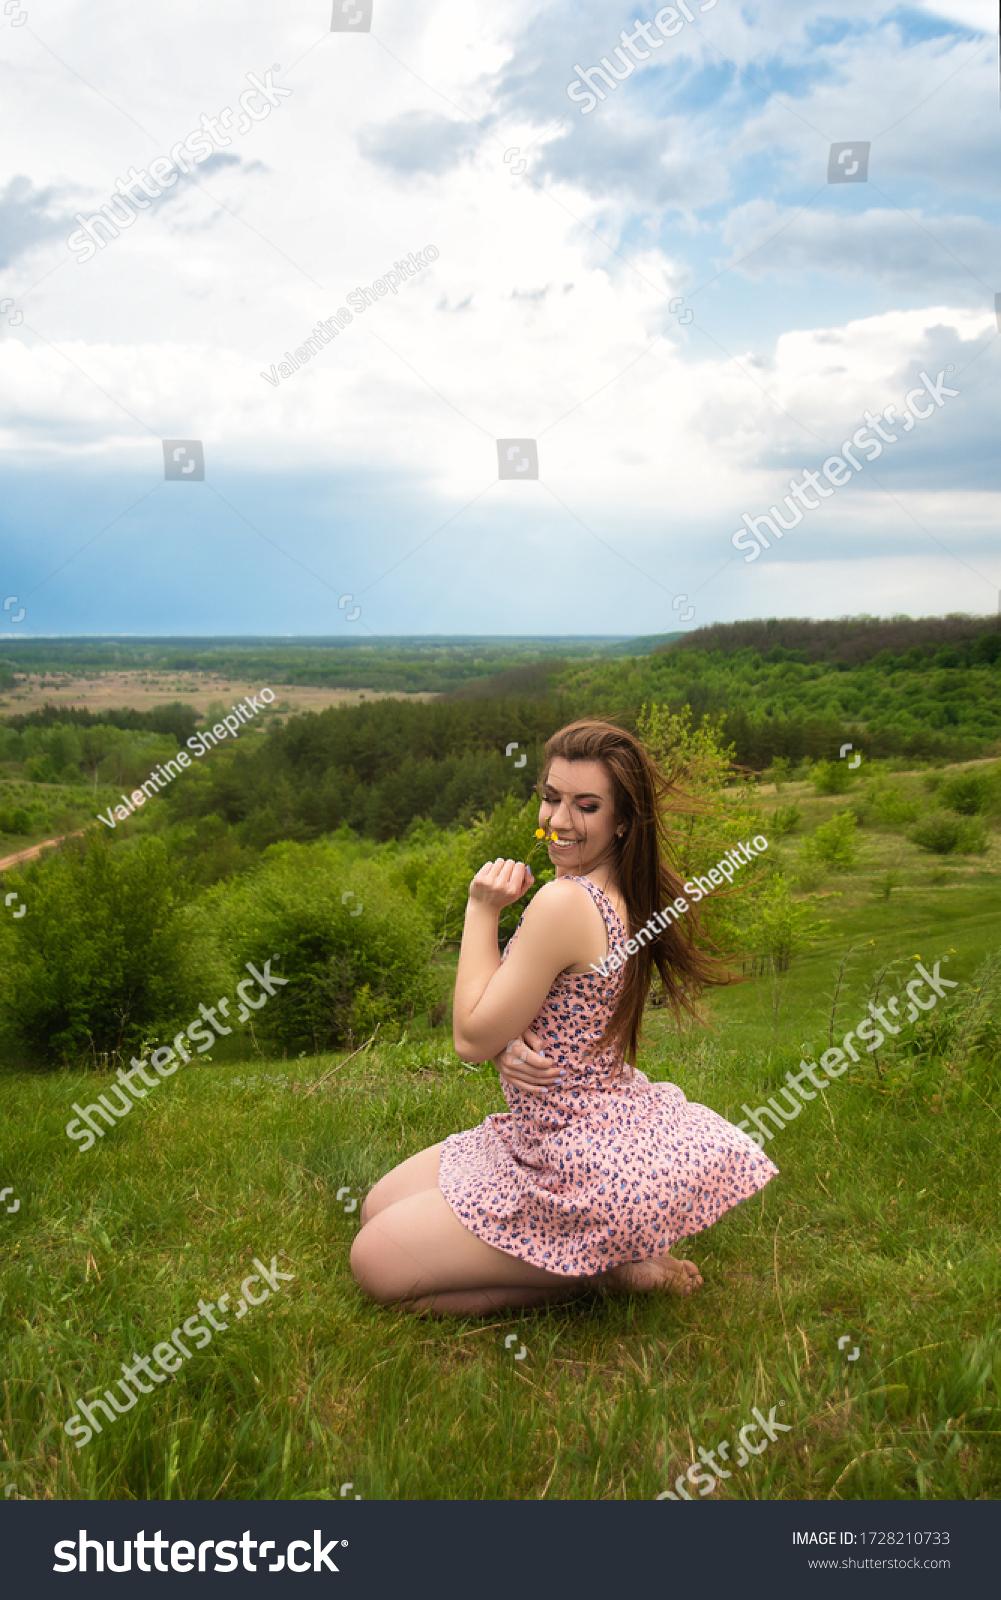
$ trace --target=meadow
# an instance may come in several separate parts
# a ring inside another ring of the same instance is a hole
[[[998,1031],[1001,846],[993,831],[982,854],[936,856],[913,845],[876,786],[858,828],[855,865],[823,874],[804,897],[814,925],[790,961],[706,997],[707,1026],[678,1029],[652,1004],[639,1066],[736,1121],[865,1014],[868,997],[900,992],[918,957],[960,984],[936,1014],[844,1075],[768,1144],[780,1174],[762,1193],[684,1246],[706,1281],[691,1301],[653,1296],[595,1298],[487,1319],[415,1317],[363,1301],[348,1269],[361,1195],[396,1162],[505,1106],[494,1068],[466,1066],[455,1057],[448,1021],[415,1020],[401,1040],[356,1055],[262,1052],[243,1062],[200,1058],[85,1153],[63,1135],[72,1101],[88,1102],[111,1080],[94,1071],[4,1072],[0,1181],[0,1315],[6,1352],[0,1443],[6,1484],[28,1498],[650,1499],[674,1490],[679,1475],[749,1423],[754,1406],[787,1429],[711,1491],[719,1499],[995,1499],[1001,1489],[1001,1347],[998,1311]],[[186,1361],[180,1371],[78,1451],[62,1424],[193,1312],[274,1256],[293,1281]],[[847,802],[789,782],[760,792],[771,848],[790,873],[812,867],[800,844]],[[898,808],[928,809],[927,774],[893,772]],[[435,955],[444,982],[456,956]]]

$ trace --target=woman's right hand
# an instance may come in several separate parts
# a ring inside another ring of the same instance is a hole
[[[502,1052],[493,1058],[502,1082],[537,1096],[543,1096],[564,1074],[564,1070],[539,1051],[540,1039],[528,1028],[520,1037],[511,1040]]]
[[[485,863],[471,881],[468,893],[469,904],[482,906],[496,914],[513,904],[533,887],[535,880],[530,867],[525,862],[517,862],[512,859],[497,858],[494,862]]]

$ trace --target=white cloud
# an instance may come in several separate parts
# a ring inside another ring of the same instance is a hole
[[[704,20],[704,33],[755,74],[772,69],[796,115],[715,76],[713,52],[693,38],[676,61],[676,101],[655,115],[655,73],[635,74],[591,117],[560,126],[572,62],[597,60],[633,18],[593,3],[574,12],[504,2],[475,18],[454,0],[418,9],[380,0],[374,36],[328,35],[329,13],[277,14],[259,1],[208,13],[183,0],[162,20],[113,0],[59,0],[36,29],[73,73],[27,36],[0,40],[19,145],[0,181],[16,212],[6,291],[24,308],[23,327],[0,326],[1,428],[21,473],[37,470],[37,517],[45,518],[48,474],[102,471],[108,486],[162,473],[159,437],[202,437],[209,471],[273,477],[294,528],[311,516],[317,480],[328,485],[330,539],[375,574],[398,552],[377,508],[387,481],[407,494],[414,540],[485,488],[486,501],[458,527],[494,530],[484,548],[493,607],[520,593],[525,565],[545,540],[589,539],[546,492],[546,483],[593,529],[676,591],[694,587],[725,559],[739,512],[769,505],[791,463],[811,466],[865,410],[898,400],[920,366],[960,365],[994,327],[989,293],[875,189],[827,191],[760,253],[691,301],[696,321],[683,328],[666,306],[777,231],[826,176],[826,137],[870,137],[928,95],[971,50],[969,38],[907,43],[862,3],[841,8],[857,25],[841,42],[807,50],[803,34],[827,15],[819,5],[762,4],[754,27],[736,5],[720,3]],[[995,67],[973,62],[873,149],[879,184],[990,285],[996,245],[986,111],[962,116]],[[294,94],[198,173],[82,267],[50,231],[54,218],[98,208],[130,166],[145,167],[276,63]],[[903,494],[941,496],[957,483],[984,495],[998,401],[985,376],[976,407],[964,397],[889,474]],[[441,253],[276,389],[261,377],[355,290],[429,244]],[[862,539],[909,537],[890,501],[865,493],[824,523],[817,552],[788,563],[795,575],[839,546],[852,562]],[[445,540],[402,568],[387,627],[433,626],[408,614],[409,595],[460,593],[443,569]],[[496,437],[538,437],[543,485],[496,485]],[[622,563],[602,632],[632,627],[629,594],[657,609],[641,578]],[[599,627],[586,586],[557,593],[551,630]],[[987,535],[962,494],[951,504],[955,537],[977,547]],[[522,150],[548,194],[515,173],[510,149]],[[335,488],[348,473],[355,485],[350,521]],[[365,537],[367,484],[379,543]],[[990,376],[996,347],[973,372]]]

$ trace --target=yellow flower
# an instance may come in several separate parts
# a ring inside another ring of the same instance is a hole
[[[542,827],[535,830],[535,836],[538,840],[545,837],[545,831]]]

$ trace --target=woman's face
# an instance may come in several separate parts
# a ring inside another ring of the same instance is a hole
[[[539,813],[539,823],[557,835],[558,842],[548,842],[549,859],[556,867],[557,877],[565,875],[587,876],[593,866],[610,861],[616,826],[611,777],[601,762],[593,761],[571,761],[556,757],[550,768]]]

